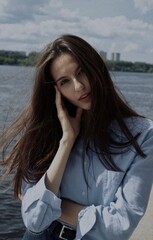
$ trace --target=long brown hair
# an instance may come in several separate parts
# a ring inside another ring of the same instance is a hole
[[[117,91],[113,83],[106,65],[95,49],[83,39],[77,36],[71,35],[63,35],[58,38],[46,46],[40,54],[39,60],[36,69],[34,86],[32,95],[27,105],[23,111],[10,126],[6,129],[1,137],[1,147],[3,147],[3,159],[2,163],[6,168],[5,176],[9,175],[14,170],[14,176],[13,180],[14,186],[14,192],[17,197],[21,192],[21,186],[23,177],[27,181],[38,181],[48,168],[57,151],[62,134],[62,130],[57,115],[55,103],[55,91],[52,77],[50,71],[51,65],[55,58],[61,54],[66,53],[72,54],[86,74],[91,86],[92,105],[90,111],[83,116],[80,136],[84,137],[84,149],[87,150],[90,145],[91,139],[94,144],[94,151],[96,151],[102,163],[107,169],[115,171],[120,171],[119,167],[115,165],[111,157],[112,151],[110,147],[113,143],[114,146],[124,148],[130,145],[134,146],[138,154],[145,156],[137,143],[137,136],[133,136],[126,124],[123,118],[130,116],[139,116],[135,111],[130,108]],[[128,140],[126,143],[118,142],[114,141],[111,137],[108,130],[112,120],[116,120]],[[13,145],[7,156],[6,151],[12,143]]]

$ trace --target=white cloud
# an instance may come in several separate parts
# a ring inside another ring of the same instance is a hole
[[[60,14],[59,18],[62,18],[70,20],[75,20],[79,19],[79,9],[78,8],[72,11],[68,9],[62,8],[60,11],[60,12],[59,16]]]
[[[64,33],[70,33],[78,35],[84,38],[97,49],[106,51],[110,53],[113,51],[121,52],[121,55],[128,57],[132,56],[138,56],[140,52],[146,54],[146,58],[150,56],[150,60],[152,58],[150,49],[152,49],[153,35],[153,25],[146,22],[141,19],[130,19],[124,16],[92,18],[80,14],[80,9],[78,8],[71,9],[63,7],[63,1],[48,0],[28,1],[18,0],[5,0],[1,6],[0,4],[0,13],[3,13],[3,20],[5,16],[6,24],[0,24],[1,40],[1,49],[23,50],[26,51],[40,50],[44,45],[57,36]],[[20,15],[16,14],[20,12]],[[15,19],[17,15],[18,19]]]
[[[58,0],[39,0],[35,1],[29,0],[23,1],[25,0],[4,0],[6,1],[0,0],[2,1],[2,5],[0,5],[0,15],[0,21],[6,23],[12,23],[27,22],[36,20],[40,15],[43,19],[43,17],[51,16],[57,9],[62,7],[62,1]]]
[[[0,1],[0,11],[1,13],[7,4],[7,0],[5,1]]]
[[[138,44],[132,42],[128,42],[130,43],[127,43],[124,49],[125,54],[126,53],[138,50],[139,46],[138,48]]]
[[[144,34],[144,31],[149,30],[153,30],[153,25],[147,23],[141,20],[135,19],[131,20],[123,16],[120,16],[116,17],[110,17],[98,19],[91,20],[87,19],[84,22],[84,24],[91,34],[93,33],[97,34],[102,37],[108,37],[119,36],[122,38],[133,35],[134,36],[139,36],[142,34]]]
[[[138,60],[145,61],[142,58],[143,54],[148,57],[152,58],[151,54],[148,55],[147,50],[148,52],[152,48],[153,36],[153,24],[149,24],[141,20],[137,19],[130,20],[124,16],[120,16],[116,17],[102,18],[92,20],[87,18],[82,21],[83,32],[88,34],[90,36],[96,36],[97,38],[96,44],[100,50],[108,51],[109,55],[112,51],[121,52],[122,59],[130,59],[130,55],[131,56],[136,58],[137,55]]]
[[[143,14],[147,13],[149,11],[153,10],[153,0],[134,0],[135,7],[139,9]]]

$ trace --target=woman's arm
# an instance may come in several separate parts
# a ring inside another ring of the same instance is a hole
[[[58,194],[61,181],[66,165],[69,155],[76,139],[76,138],[80,131],[80,123],[82,111],[81,109],[77,109],[76,115],[75,118],[69,116],[69,115],[62,101],[61,95],[57,88],[56,89],[56,105],[58,117],[62,128],[63,134],[62,138],[60,142],[59,148],[48,170],[47,169],[46,180],[46,184],[47,188],[57,195]]]
[[[70,117],[67,112],[62,102],[61,95],[56,88],[56,104],[58,117],[63,131],[63,135],[61,140],[59,146],[58,150],[47,171],[37,184],[27,184],[24,182],[23,190],[22,211],[23,220],[27,228],[33,232],[37,232],[41,231],[50,225],[52,221],[59,218],[61,214],[61,199],[58,198],[59,189],[68,158],[77,136],[78,136],[80,129],[80,123],[82,111],[81,108],[77,110],[75,118]]]
[[[45,180],[46,185],[47,189],[51,191],[56,195],[58,195],[59,189],[63,175],[67,162],[69,155],[73,146],[73,141],[67,140],[63,140],[63,138],[60,142],[60,144],[57,152],[49,168],[48,168]]]

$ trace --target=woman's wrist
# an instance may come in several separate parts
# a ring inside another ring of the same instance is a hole
[[[60,141],[60,145],[69,146],[73,146],[74,142],[75,142],[75,138],[74,137],[64,136],[63,136]]]

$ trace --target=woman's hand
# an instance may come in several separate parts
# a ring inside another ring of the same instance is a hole
[[[82,112],[82,109],[80,108],[78,108],[76,112],[76,116],[74,117],[69,116],[68,112],[63,103],[62,100],[61,94],[57,88],[58,87],[55,87],[56,91],[56,97],[55,101],[57,110],[58,117],[61,124],[61,125],[63,132],[63,139],[66,140],[75,140],[78,135],[80,131],[80,124]]]

